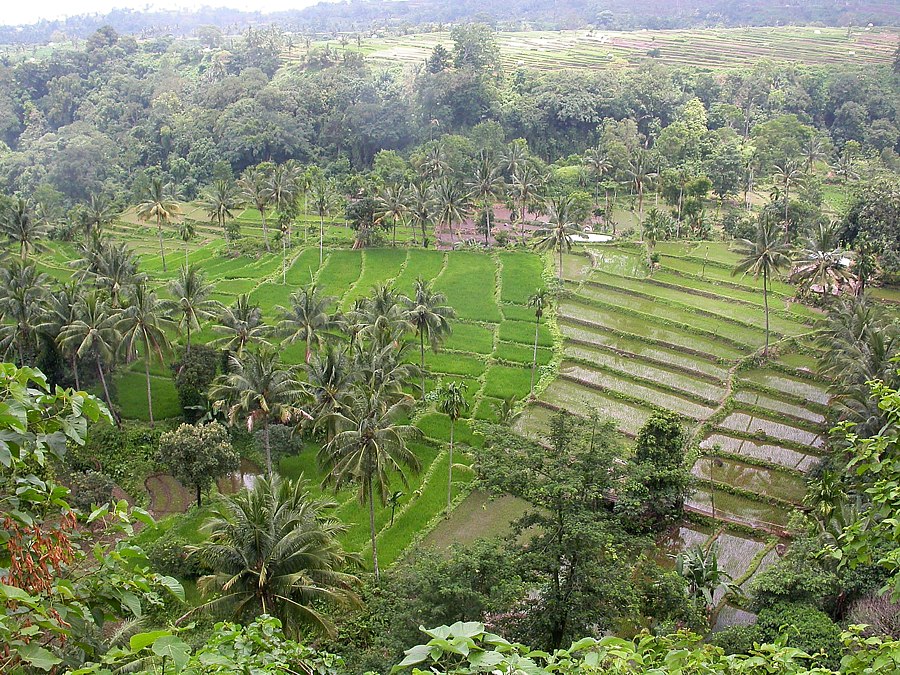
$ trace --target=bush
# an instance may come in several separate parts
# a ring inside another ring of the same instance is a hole
[[[174,381],[180,404],[185,420],[192,423],[200,419],[206,408],[207,392],[218,371],[220,360],[219,351],[206,345],[192,345],[190,355],[183,353],[180,359],[172,365]]]
[[[712,635],[710,639],[711,644],[720,647],[727,655],[738,654],[748,654],[754,647],[754,643],[760,643],[760,632],[756,625],[741,626],[732,626]]]
[[[273,424],[268,427],[273,463],[277,464],[281,458],[298,454],[303,446],[301,438],[293,433],[293,428],[280,424]],[[253,436],[254,448],[260,457],[265,457],[265,447],[264,432],[261,428],[254,431]]]
[[[83,512],[89,513],[95,505],[107,504],[111,499],[115,483],[110,477],[98,471],[90,470],[82,472],[76,472],[71,475],[68,482],[71,490],[71,503]]]
[[[203,565],[198,556],[188,556],[187,547],[189,542],[172,530],[168,530],[150,543],[142,547],[154,571],[181,579],[195,579],[209,573],[209,569]]]
[[[762,641],[773,642],[781,635],[787,635],[787,646],[798,648],[812,655],[821,652],[813,661],[812,665],[834,669],[838,668],[842,651],[841,628],[823,612],[811,606],[799,603],[783,602],[763,609],[759,613],[756,626]]]
[[[143,494],[143,481],[155,468],[154,456],[158,446],[160,436],[166,429],[166,425],[158,423],[154,429],[142,422],[124,421],[121,427],[97,424],[92,427],[84,446],[72,446],[67,456],[71,468],[76,471],[97,471],[107,474],[133,498]]]

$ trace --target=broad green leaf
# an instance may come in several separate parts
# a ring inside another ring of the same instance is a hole
[[[57,657],[50,651],[33,643],[25,645],[21,645],[16,648],[18,656],[35,668],[46,671],[48,671],[56,665],[60,663],[61,659]]]
[[[134,652],[137,652],[153,644],[157,639],[171,634],[171,632],[166,630],[155,631],[135,634],[130,638],[129,645]]]
[[[179,672],[189,660],[190,647],[181,639],[173,635],[162,637],[155,641],[152,647],[153,653],[161,657],[165,657],[171,660],[174,665],[176,672]]]

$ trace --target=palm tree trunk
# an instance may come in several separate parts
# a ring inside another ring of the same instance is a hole
[[[151,429],[154,425],[153,409],[152,400],[149,358],[149,346],[147,344],[148,354],[145,358],[145,365],[146,383],[149,417],[149,422]]]
[[[202,496],[201,487],[199,483],[196,486],[197,505],[198,507],[202,506]]]
[[[191,324],[190,319],[187,323],[186,336],[186,352],[187,356],[190,356],[191,350]]]
[[[286,252],[287,244],[285,240],[283,240],[283,258],[282,262],[283,280],[283,285],[286,285]]]
[[[319,251],[320,255],[319,266],[321,267],[323,260],[323,249],[324,227],[324,216],[320,213],[320,222],[319,245]]]
[[[769,310],[767,292],[767,272],[763,269],[763,284],[764,300],[765,322],[765,339],[764,356],[768,356],[769,346]]]
[[[268,232],[267,223],[265,215],[265,208],[259,208],[259,204],[258,206],[261,217],[262,226],[264,238],[265,247],[267,252],[271,252],[270,248]]]
[[[375,524],[374,499],[374,494],[371,483],[371,477],[367,477],[366,481],[368,489],[369,503],[370,538],[371,538],[373,561],[373,569],[376,581],[377,583],[380,579],[380,575],[378,563]]]
[[[785,203],[785,209],[784,226],[785,234],[788,234],[789,222],[788,220],[789,216],[789,187],[787,181],[785,184],[785,191],[784,195]]]
[[[424,398],[426,384],[425,379],[424,356],[424,330],[420,330],[420,367],[422,382],[422,395]]]
[[[73,353],[71,360],[72,367],[76,385],[76,390],[81,390],[80,379],[78,368],[77,359],[77,354]]]
[[[304,191],[304,218],[308,213],[308,191]],[[308,226],[306,222],[304,222],[304,244],[308,243]]]
[[[96,359],[97,366],[105,397],[110,413],[113,416],[118,426],[119,422],[118,416],[114,411],[113,405],[111,399],[99,354]]]
[[[559,281],[562,282],[563,260],[563,250],[562,243],[560,240],[558,248],[559,261],[558,278]]]
[[[531,372],[531,376],[530,395],[533,396],[534,390],[534,382],[535,378],[537,354],[539,335],[540,318],[537,318],[536,323],[535,337],[533,349],[533,360]]]
[[[158,214],[156,218],[157,223],[158,235],[159,240],[161,257],[162,261],[163,272],[167,271],[163,241],[163,236],[161,226],[161,220]]]
[[[392,219],[392,247],[396,247],[396,238],[397,226],[396,219]]]
[[[454,439],[455,423],[455,419],[451,417],[450,422],[450,433],[449,456],[449,469],[448,476],[447,499],[447,511],[449,512],[451,506],[452,490],[453,468]]]
[[[267,471],[269,479],[272,480],[274,476],[271,452],[268,418],[264,417],[264,442],[266,455]]]
[[[189,255],[188,244],[186,240],[184,242],[185,268],[186,269],[187,269],[189,265]]]

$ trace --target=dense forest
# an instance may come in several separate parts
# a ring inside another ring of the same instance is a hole
[[[49,49],[8,53],[0,69],[0,351],[0,598],[0,671],[14,673],[611,673],[893,673],[900,669],[900,460],[900,331],[896,317],[900,253],[900,48],[893,63],[862,67],[845,60],[805,67],[768,60],[715,71],[656,63],[557,71],[505,66],[491,25],[455,22],[449,40],[413,66],[374,66],[360,51],[311,41],[301,58],[284,58],[296,36],[270,26],[231,35],[208,25],[191,38],[129,35],[108,25]],[[716,3],[707,17],[686,0],[669,15],[672,25],[780,20],[785,15],[841,22],[849,12],[890,11],[876,3]],[[592,13],[618,27],[641,25],[650,4],[595,3],[570,3],[574,23]],[[478,3],[392,5],[411,21],[457,21]],[[340,9],[354,22],[380,20],[381,2],[308,9],[319,27]],[[495,20],[550,21],[545,3],[509,3]],[[725,565],[727,541],[754,546],[737,572]],[[739,464],[742,483],[730,485],[713,473]],[[684,530],[703,535],[696,543],[666,544]],[[728,506],[743,499],[755,517],[742,520]],[[754,620],[719,621],[728,608]],[[693,497],[708,489],[711,511]]]

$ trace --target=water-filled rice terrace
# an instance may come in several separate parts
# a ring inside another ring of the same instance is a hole
[[[816,352],[812,338],[821,317],[816,311],[793,301],[794,289],[783,282],[773,282],[770,294],[771,358],[761,359],[766,334],[761,283],[749,276],[731,276],[737,257],[724,243],[659,243],[660,267],[648,276],[644,252],[634,244],[601,245],[563,257],[564,293],[556,309],[556,322],[563,341],[559,375],[539,395],[516,424],[523,433],[541,437],[554,410],[562,409],[585,417],[595,412],[614,421],[622,435],[633,438],[654,410],[675,411],[689,429],[700,451],[692,470],[698,486],[687,503],[688,520],[681,529],[681,539],[695,544],[718,540],[722,557],[735,579],[751,574],[774,558],[771,548],[785,534],[789,516],[803,500],[806,475],[823,452],[828,383],[816,373]]]

